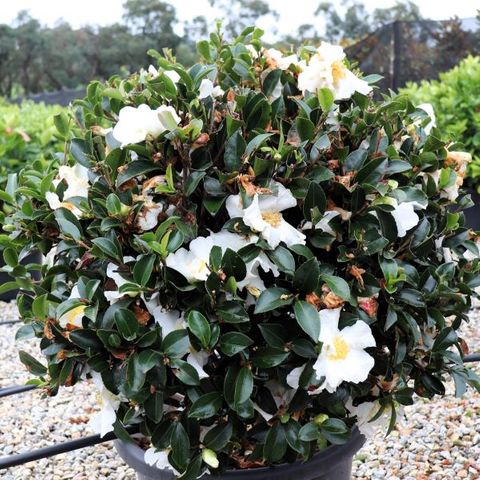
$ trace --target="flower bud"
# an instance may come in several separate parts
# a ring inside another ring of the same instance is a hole
[[[212,450],[207,448],[202,450],[202,458],[205,463],[211,467],[215,469],[219,467],[219,462],[216,453]]]
[[[329,417],[327,414],[323,414],[323,413],[315,416],[313,420],[314,423],[319,426],[320,425],[324,423]]]

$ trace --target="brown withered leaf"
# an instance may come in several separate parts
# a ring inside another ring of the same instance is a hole
[[[142,193],[144,196],[146,192],[150,190],[155,188],[160,185],[166,185],[166,179],[164,175],[157,175],[143,182],[142,189]]]
[[[314,292],[312,292],[306,295],[306,301],[312,305],[318,310],[319,310],[322,304],[322,299]]]
[[[192,145],[192,149],[196,149],[205,146],[208,142],[210,138],[208,134],[206,133],[201,133],[195,140]]]
[[[271,189],[266,188],[257,186],[252,183],[256,176],[241,174],[236,177],[238,181],[244,189],[248,197],[249,196],[253,196],[256,194],[270,194],[272,193]]]
[[[122,192],[124,192],[133,189],[136,185],[136,180],[135,182],[134,178],[123,183],[119,186],[119,190]]]
[[[140,325],[145,326],[149,321],[151,317],[150,313],[146,310],[135,304],[133,306],[133,311],[135,316],[137,320]]]
[[[363,289],[365,285],[364,284],[363,276],[362,275],[366,272],[365,269],[360,268],[355,265],[351,265],[348,271],[353,277],[357,280],[361,287]]]
[[[229,102],[233,102],[235,99],[235,94],[233,90],[231,89],[229,89],[227,93],[227,101]]]

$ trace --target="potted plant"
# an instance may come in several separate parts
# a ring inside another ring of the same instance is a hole
[[[13,248],[38,248],[48,256],[38,283],[20,275],[19,312],[26,323],[19,336],[39,336],[47,366],[23,352],[21,358],[48,394],[90,377],[99,391],[103,406],[91,422],[102,435],[113,430],[119,438],[118,450],[143,478],[197,478],[204,474],[234,479],[349,478],[353,455],[374,423],[386,421],[392,430],[400,408],[417,398],[445,394],[444,379],[452,375],[460,395],[468,384],[479,387],[478,378],[462,364],[467,343],[457,334],[479,282],[478,236],[464,227],[463,198],[445,193],[458,191],[469,157],[454,150],[434,127],[428,135],[423,127],[431,120],[404,96],[386,95],[377,103],[370,94],[377,76],[361,78],[349,68],[341,47],[325,44],[286,55],[262,46],[260,29],[250,28],[229,44],[218,30],[197,46],[203,61],[186,70],[166,51],[166,58],[152,51],[158,65],[124,80],[114,76],[106,85],[94,81],[73,114],[83,132],[80,137],[71,135],[67,117],[56,122],[66,140],[65,157],[58,171],[50,165],[26,169],[18,176],[17,211],[5,220]],[[136,424],[143,440],[135,444],[124,426]]]

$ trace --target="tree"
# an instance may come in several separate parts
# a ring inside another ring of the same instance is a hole
[[[211,5],[215,7],[224,14],[221,18],[223,22],[222,27],[229,37],[236,37],[247,27],[255,24],[260,20],[269,17],[277,19],[279,13],[272,9],[267,1],[263,0],[209,0]]]

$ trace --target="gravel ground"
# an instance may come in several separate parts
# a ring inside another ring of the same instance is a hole
[[[357,454],[354,463],[354,479],[425,480],[435,480],[480,479],[480,396],[469,390],[463,399],[453,398],[453,385],[448,385],[448,397],[430,402],[419,401],[415,406],[406,408],[407,420],[386,438],[381,431]],[[78,384],[72,388],[64,389],[55,397],[41,400],[38,392],[30,392],[0,399],[0,456],[54,444],[65,440],[78,438],[93,433],[86,424],[96,402],[95,394],[89,384]],[[101,480],[106,479],[135,480],[134,473],[116,454],[111,443],[106,443],[20,466],[0,472],[0,478],[6,480]],[[18,350],[23,349],[34,355],[38,352],[35,340],[23,341],[16,344],[13,338],[18,325],[0,325],[0,387],[23,384],[29,377],[18,359]],[[470,325],[464,326],[464,337],[468,339],[471,351],[480,351],[480,309],[472,310]],[[15,305],[0,302],[0,321],[17,318]]]

